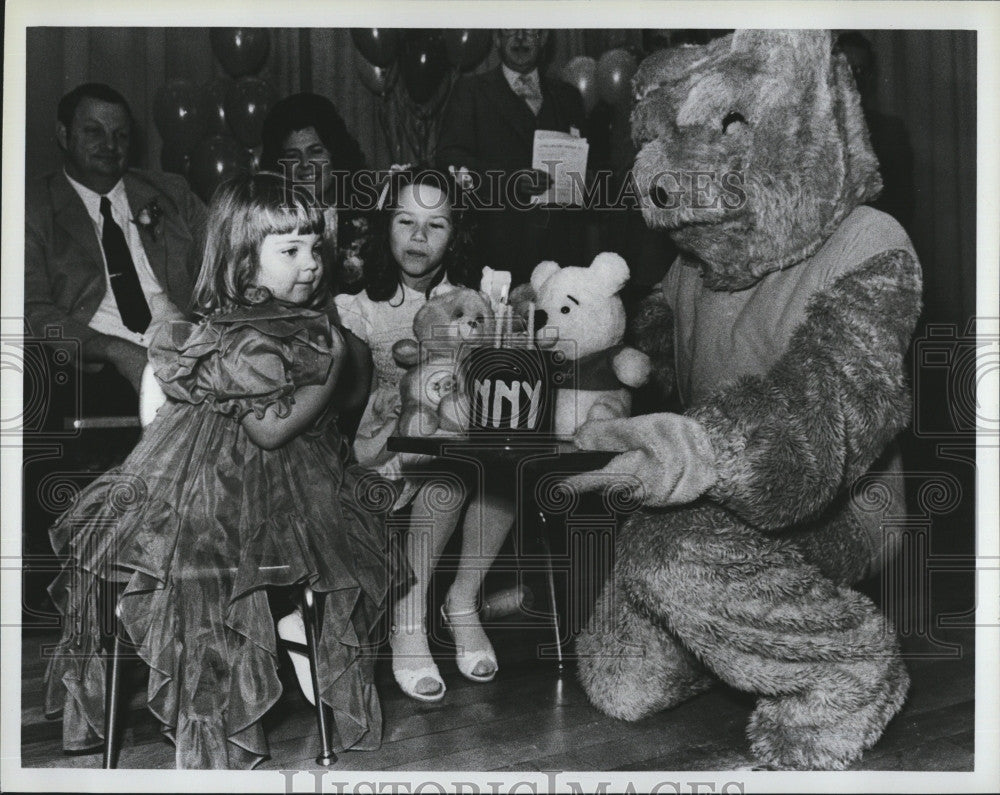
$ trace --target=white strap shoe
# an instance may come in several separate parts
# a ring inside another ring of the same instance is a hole
[[[416,700],[431,703],[441,701],[445,695],[446,687],[438,668],[431,657],[426,641],[426,633],[423,627],[419,625],[414,627],[393,628],[390,637],[390,645],[393,651],[392,669],[395,680],[402,691],[408,696]],[[416,668],[398,667],[397,661],[411,658],[418,655],[399,653],[392,640],[407,636],[416,636],[422,639],[425,653],[430,663]],[[431,680],[438,686],[433,692],[427,693],[421,692],[416,688],[423,680]]]
[[[493,680],[499,668],[497,659],[492,645],[482,629],[478,616],[478,610],[448,613],[444,604],[441,604],[441,614],[445,625],[449,630],[458,647],[456,654],[456,664],[463,676],[474,682],[485,683]],[[465,627],[472,628],[472,622],[465,623],[460,619],[474,617],[476,626],[486,644],[485,648],[471,649],[468,643],[459,643],[456,628],[460,631]],[[481,662],[486,664],[487,673],[474,673]]]

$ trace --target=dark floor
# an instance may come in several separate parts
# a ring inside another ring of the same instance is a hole
[[[394,683],[387,659],[378,664],[378,682],[383,701],[386,734],[378,752],[343,752],[333,770],[573,771],[752,770],[743,730],[753,702],[745,695],[720,686],[671,710],[633,724],[610,719],[589,705],[569,666],[561,676],[554,661],[538,659],[537,648],[552,640],[547,624],[512,616],[491,627],[502,670],[491,684],[474,684],[462,678],[443,647],[436,651],[449,692],[441,704],[421,704],[403,696]],[[904,709],[891,723],[880,742],[855,766],[855,770],[970,771],[974,762],[974,649],[972,628],[951,626],[928,631],[922,619],[902,639],[914,685]],[[60,722],[46,720],[42,713],[43,646],[56,640],[54,631],[25,632],[23,654],[22,767],[100,767],[100,754],[66,755],[61,750]],[[267,720],[272,756],[260,769],[315,769],[316,738],[313,714],[285,670],[286,692]],[[142,704],[139,687],[128,710],[120,768],[173,768],[173,751]],[[973,607],[968,575],[934,596],[932,625],[945,613],[961,614]]]
[[[406,698],[395,685],[387,659],[378,663],[377,678],[386,727],[380,751],[341,753],[334,770],[577,771],[752,770],[743,730],[753,705],[748,696],[720,686],[673,709],[633,724],[612,720],[590,706],[569,665],[561,675],[553,661],[539,658],[538,647],[551,641],[551,630],[543,621],[510,618],[489,628],[502,669],[492,684],[473,684],[460,676],[445,647],[434,650],[449,691],[443,703],[428,705]],[[948,445],[926,436],[912,435],[905,451],[916,476],[908,485],[912,499],[905,542],[896,563],[863,588],[896,623],[913,683],[906,703],[879,741],[853,768],[857,770],[904,771],[969,771],[974,769],[975,661],[974,629],[975,543],[975,441],[960,437]],[[100,768],[101,754],[65,755],[61,750],[61,723],[44,718],[42,704],[44,647],[55,642],[57,630],[51,625],[23,632],[22,766],[26,768]],[[315,770],[316,743],[314,716],[287,670],[282,670],[287,691],[266,720],[272,755],[261,767],[274,770]],[[174,763],[173,751],[144,707],[139,686],[128,709],[120,767],[171,769]],[[36,500],[26,499],[26,559],[29,602],[52,577],[44,533],[27,531],[46,527],[64,506],[39,486]],[[42,448],[25,456],[26,479],[45,485],[50,469],[67,467],[65,456]],[[535,570],[526,581],[546,607],[544,580]],[[108,466],[107,461],[82,459],[73,466],[93,472]],[[925,400],[917,411],[944,416]],[[78,451],[102,451],[108,446],[77,444]],[[579,604],[593,604],[593,592],[577,595]],[[592,573],[600,566],[600,552],[587,563]],[[585,582],[600,579],[575,572],[574,577]],[[39,555],[37,566],[28,557],[34,548]]]

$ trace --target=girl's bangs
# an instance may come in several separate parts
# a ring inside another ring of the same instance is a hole
[[[324,216],[321,209],[310,205],[306,196],[300,195],[300,191],[287,191],[286,195],[287,201],[277,204],[263,207],[256,217],[262,236],[273,234],[278,235],[293,234],[313,234],[322,235],[325,228]]]

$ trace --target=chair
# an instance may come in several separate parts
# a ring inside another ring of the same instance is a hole
[[[121,705],[121,666],[123,645],[129,642],[120,620],[117,599],[118,582],[102,580],[99,611],[102,618],[102,643],[108,656],[106,670],[103,769],[116,769],[121,741],[121,724],[119,716]],[[318,667],[318,646],[321,632],[322,596],[307,586],[301,586],[301,604],[306,633],[306,644],[278,638],[281,647],[308,655],[313,691],[317,694],[315,708],[320,741],[320,754],[315,758],[318,765],[331,766],[337,758],[331,747],[330,725],[326,707],[319,696]],[[103,631],[110,626],[111,632]],[[110,605],[115,605],[113,612]]]

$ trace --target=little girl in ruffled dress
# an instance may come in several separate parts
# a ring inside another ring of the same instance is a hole
[[[261,173],[223,185],[210,207],[206,254],[194,296],[201,323],[169,322],[156,331],[148,354],[155,376],[168,398],[124,464],[90,484],[51,530],[52,545],[67,561],[50,592],[63,617],[63,633],[46,672],[46,713],[63,715],[65,749],[84,750],[102,744],[104,676],[97,597],[103,579],[124,584],[116,608],[122,626],[150,670],[147,704],[175,745],[177,768],[250,768],[270,754],[260,719],[280,697],[274,622],[266,588],[309,585],[324,601],[318,672],[321,699],[333,709],[336,748],[377,749],[381,743],[382,721],[369,634],[384,608],[389,576],[384,520],[365,505],[359,467],[343,465],[331,400],[345,356],[343,337],[321,308],[329,301],[319,254],[324,218],[306,196],[274,174]]]

